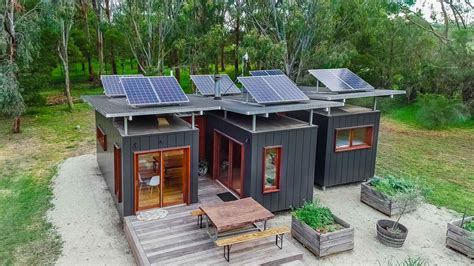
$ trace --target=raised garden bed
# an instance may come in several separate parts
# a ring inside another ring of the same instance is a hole
[[[361,193],[360,200],[366,204],[383,213],[389,216],[397,215],[401,213],[403,208],[393,201],[390,196],[389,196],[384,193],[378,191],[369,185],[369,181],[361,184]],[[406,212],[414,211],[417,207],[415,203],[414,205],[408,205]]]
[[[304,222],[300,221],[293,213],[292,220],[291,231],[292,237],[297,240],[309,250],[317,256],[321,257],[353,249],[354,247],[354,229],[350,227],[350,225],[341,219],[332,214],[333,223],[330,227],[332,231],[316,230]]]
[[[468,230],[461,227],[462,220],[457,220],[448,223],[447,227],[446,242],[446,246],[456,250],[464,254],[469,258],[474,259],[474,232]],[[464,219],[464,224],[474,221],[474,217],[468,217]]]

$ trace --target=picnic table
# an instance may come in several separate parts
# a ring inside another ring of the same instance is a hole
[[[246,227],[252,226],[254,227],[246,230],[238,230],[241,232],[251,230],[259,230],[261,231],[266,229],[266,224],[267,220],[272,218],[275,216],[252,198],[247,198],[205,206],[201,206],[200,209],[205,213],[206,221],[206,228],[211,238],[217,239],[221,233],[245,228]],[[215,232],[214,234],[210,232],[209,221],[215,226]],[[256,225],[257,222],[263,222],[263,229]]]

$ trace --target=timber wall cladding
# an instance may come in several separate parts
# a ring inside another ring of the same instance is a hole
[[[469,258],[474,259],[474,232],[470,232],[460,227],[461,223],[461,219],[448,223],[447,228],[446,242],[446,246],[456,250],[464,254]],[[465,223],[474,220],[474,217],[467,217],[464,221]]]
[[[293,216],[292,219],[291,231],[292,237],[299,241],[302,244],[309,250],[317,256],[322,257],[332,254],[354,249],[354,229],[350,227],[350,225],[339,218],[335,216],[333,216],[336,222],[345,228],[334,232],[330,232],[323,234],[317,232],[305,223],[301,222]]]
[[[402,212],[403,208],[399,206],[395,203],[386,195],[373,189],[371,186],[366,183],[361,183],[361,190],[360,201],[385,214],[389,216],[400,214]],[[416,206],[412,205],[408,205],[405,212],[410,212],[415,210]]]

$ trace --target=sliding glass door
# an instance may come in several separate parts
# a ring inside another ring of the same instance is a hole
[[[188,192],[190,172],[189,155],[190,157],[190,148],[179,148],[175,149],[155,150],[135,153],[134,159],[135,171],[135,211],[139,211],[152,208],[158,208],[186,203],[188,203]]]
[[[244,151],[243,144],[225,135],[218,131],[215,131],[214,136],[214,158],[213,162],[214,166],[214,178],[218,180],[223,185],[238,195],[242,197],[243,175],[243,153]]]

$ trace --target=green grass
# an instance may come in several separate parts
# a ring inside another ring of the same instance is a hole
[[[51,206],[51,200],[52,196],[51,183],[52,178],[55,174],[58,163],[68,157],[79,154],[93,152],[94,143],[93,114],[87,104],[76,104],[75,112],[69,113],[64,105],[30,108],[28,112],[22,119],[22,134],[10,134],[11,120],[0,116],[0,177],[0,226],[1,230],[0,243],[0,264],[52,264],[59,255],[61,248],[61,242],[57,234],[45,217],[47,211]]]

